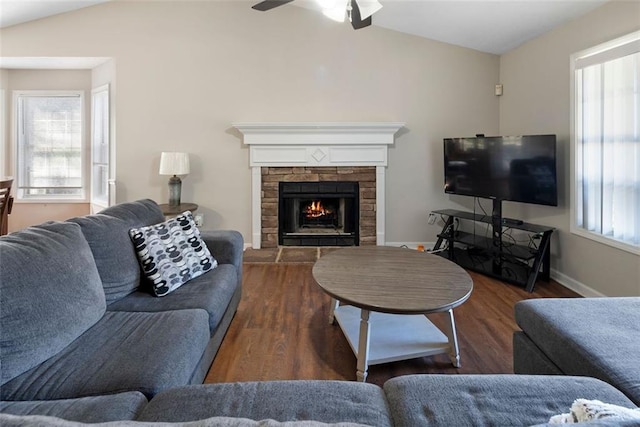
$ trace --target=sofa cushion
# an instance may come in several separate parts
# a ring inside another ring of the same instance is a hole
[[[505,425],[522,426],[545,423],[553,416],[566,412],[576,398],[596,399],[613,404],[631,408],[636,406],[620,392],[608,384],[594,378],[564,376],[502,375],[410,375],[390,379],[383,386],[389,403],[395,426],[501,426]],[[143,417],[147,410],[148,406],[143,412]]]
[[[191,280],[188,284],[179,288],[170,294],[162,298],[157,298],[147,292],[134,292],[108,306],[109,311],[130,311],[151,312],[197,308],[206,310],[209,315],[209,327],[212,334],[217,328],[239,285],[235,266],[231,264],[223,264],[201,276]]]
[[[152,399],[138,419],[144,421],[182,422],[214,417],[238,417],[256,420],[271,419],[282,422],[287,421],[310,420],[328,423],[349,422],[375,426],[391,426],[392,422],[382,388],[372,384],[341,381],[299,380],[297,381],[279,381],[209,384],[177,388],[160,393]]]
[[[522,301],[515,305],[515,319],[522,330],[551,361],[567,375],[582,375],[598,378],[611,384],[626,394],[631,400],[640,406],[640,364],[637,359],[640,349],[640,297],[607,298],[537,299]]]
[[[93,325],[104,315],[106,305],[99,275],[89,246],[77,224],[57,222],[27,228],[0,238],[0,252],[2,260],[0,267],[0,327],[2,333],[0,339],[1,380],[2,384],[38,365],[61,351]]]
[[[91,215],[74,218],[69,221],[79,224],[91,248],[103,285],[106,298],[108,304],[121,298],[136,290],[139,286],[142,275],[140,266],[132,243],[128,233],[131,228],[145,226],[158,223],[164,221],[164,217],[158,205],[153,200],[141,200],[134,202],[124,203],[110,207],[95,215]]]
[[[121,420],[131,420],[136,419],[148,401],[142,393],[134,391],[134,392],[119,393],[111,395],[95,396],[73,399],[68,399],[37,401],[0,401],[0,413],[19,415],[36,415],[56,417],[68,420],[89,423],[98,423]]]
[[[200,233],[196,225],[191,212],[188,211],[173,218],[158,224],[137,228],[132,228],[129,232],[145,276],[150,281],[153,293],[157,296],[164,296],[177,289],[190,280],[199,276],[216,267],[217,263],[200,237]]]
[[[126,421],[102,423],[97,427],[204,427],[368,427],[361,424],[351,423],[340,423],[330,424],[308,421],[279,422],[274,420],[261,420],[257,421],[243,418],[219,417],[213,417],[202,420],[182,423],[159,423],[132,421]],[[22,416],[4,415],[0,414],[0,424],[6,427],[76,427],[91,426],[92,424],[80,423],[54,417],[40,416]]]
[[[36,367],[3,385],[0,391],[3,400],[41,400],[62,399],[137,390],[149,397],[164,389],[189,384],[209,340],[208,315],[204,310],[193,309],[153,313],[107,312],[100,321],[62,351]]]
[[[219,264],[232,264],[236,267],[238,278],[238,282],[242,284],[242,267],[244,246],[244,242],[242,234],[234,230],[205,230],[201,232],[201,237]]]

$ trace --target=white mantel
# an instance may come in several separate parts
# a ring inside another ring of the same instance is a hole
[[[396,122],[355,122],[351,123],[235,123],[231,125],[244,134],[244,143],[250,146],[250,166],[252,170],[252,247],[259,250],[261,243],[261,167],[314,167],[337,166],[376,166],[376,240],[378,245],[385,245],[385,177],[388,146],[394,144],[394,135],[405,124]]]

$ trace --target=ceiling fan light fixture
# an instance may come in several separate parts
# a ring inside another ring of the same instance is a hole
[[[324,15],[329,18],[337,22],[344,22],[347,14],[347,10],[348,0],[317,0],[317,1],[321,8]]]
[[[361,19],[364,20],[371,16],[378,11],[383,7],[377,0],[355,0],[360,10]]]

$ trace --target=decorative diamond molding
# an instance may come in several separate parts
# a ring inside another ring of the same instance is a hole
[[[325,152],[319,148],[312,154],[312,157],[318,162],[322,161],[326,156]]]
[[[385,245],[385,176],[388,146],[393,145],[395,133],[405,124],[397,122],[379,122],[369,123],[354,122],[352,123],[235,123],[231,125],[244,135],[244,144],[249,145],[250,155],[250,165],[252,169],[252,246],[256,249],[260,249],[261,233],[261,167],[286,167],[363,166],[376,166],[376,240],[378,245]]]

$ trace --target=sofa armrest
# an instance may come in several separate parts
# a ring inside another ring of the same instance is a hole
[[[244,244],[242,234],[234,230],[213,230],[211,231],[201,231],[201,236],[214,258],[221,264],[233,264],[237,271],[239,284],[242,284],[242,267]]]

